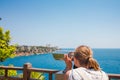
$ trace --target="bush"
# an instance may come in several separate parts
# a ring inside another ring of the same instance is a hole
[[[31,72],[30,78],[40,80],[45,80],[45,75],[44,77],[43,73],[37,72]],[[23,78],[23,74],[19,74],[18,77]]]
[[[45,78],[43,74],[44,73],[36,72],[31,72],[30,78],[36,79],[39,80],[45,80]],[[18,77],[23,78],[23,74],[17,74],[17,70],[8,70],[8,76],[10,76],[14,77],[14,76]],[[4,69],[0,69],[0,76],[4,76],[5,74],[5,70]],[[15,67],[11,64],[9,64],[9,67]],[[1,66],[3,66],[2,64]]]
[[[44,73],[36,72],[32,72],[30,76],[32,78],[40,80],[45,80],[45,78],[43,74]]]
[[[15,70],[8,70],[8,76],[17,76],[17,71]],[[0,75],[5,75],[5,70],[4,69],[0,69]],[[10,67],[14,67],[11,63],[9,66]],[[2,64],[2,66],[3,66],[3,65]]]

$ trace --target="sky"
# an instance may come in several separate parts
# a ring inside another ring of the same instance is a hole
[[[29,45],[29,46],[33,45],[40,46],[44,46],[48,44],[52,46],[57,46],[61,48],[74,48],[80,45],[87,45],[93,48],[120,48],[120,0],[0,0],[0,18],[2,18],[2,20],[0,20],[0,26],[4,28],[4,31],[9,30],[10,30],[11,35],[12,39],[11,40],[11,44],[25,45]]]

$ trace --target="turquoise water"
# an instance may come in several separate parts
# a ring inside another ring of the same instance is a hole
[[[55,60],[52,55],[53,54],[42,54],[40,55],[36,55],[24,56],[12,58],[7,59],[5,62],[1,62],[0,64],[4,64],[6,66],[10,64],[14,64],[12,65],[21,67],[25,64],[23,63],[28,63],[28,62],[32,64],[32,67],[39,68],[55,69],[59,70],[64,69],[65,66],[64,61],[60,60],[62,61],[58,60]]]
[[[59,70],[63,70],[65,68],[65,64],[64,61],[60,60],[55,60],[52,55],[53,54],[39,54],[41,55],[36,55],[24,56],[12,58],[10,58],[3,62],[0,62],[0,64],[3,64],[7,66],[7,65],[12,64],[15,66],[20,66],[21,68],[24,64],[25,63],[29,62],[30,63],[32,64],[32,67],[39,68],[55,69]],[[120,49],[93,49],[94,54],[94,58],[97,59],[97,60],[99,63],[102,69],[107,73],[111,73],[120,74]],[[74,49],[63,49],[55,52],[62,53],[68,53],[70,51],[74,51]]]
[[[94,57],[96,58],[100,65],[103,70],[108,73],[113,73],[120,74],[120,49],[93,49],[94,53]]]

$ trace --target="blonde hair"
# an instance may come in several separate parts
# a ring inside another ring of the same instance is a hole
[[[78,60],[80,65],[84,67],[87,67],[89,69],[100,70],[99,64],[97,62],[93,57],[93,53],[91,48],[87,46],[83,45],[81,46],[80,46],[77,48],[76,49],[74,55],[77,60]]]

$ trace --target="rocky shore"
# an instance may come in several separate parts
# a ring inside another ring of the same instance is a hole
[[[44,46],[17,46],[16,49],[15,53],[17,57],[18,56],[26,56],[35,54],[39,54],[50,53],[55,51],[58,50],[58,47]]]

